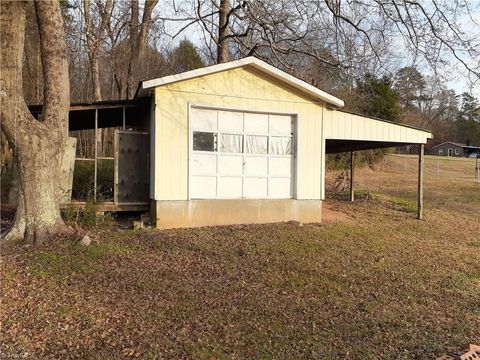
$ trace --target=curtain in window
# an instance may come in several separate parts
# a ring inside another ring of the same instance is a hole
[[[270,140],[270,154],[279,155],[289,155],[293,152],[291,150],[292,144],[292,139],[289,137],[271,137]]]
[[[257,154],[267,154],[267,151],[268,137],[264,136],[246,136],[245,145],[245,151],[246,153]]]
[[[243,135],[228,134],[220,134],[220,152],[242,153],[242,141]]]

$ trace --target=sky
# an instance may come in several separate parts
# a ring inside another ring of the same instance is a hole
[[[478,99],[480,99],[480,85],[478,84],[474,86],[469,85],[467,80],[466,80],[464,76],[459,77],[451,80],[447,82],[449,88],[455,90],[456,94],[460,94],[464,92],[469,92]]]
[[[476,85],[472,86],[469,82],[465,74],[461,70],[457,69],[457,71],[452,71],[452,76],[448,83],[450,87],[456,91],[456,93],[461,93],[465,91],[470,92],[476,97],[480,100],[480,79],[476,81]],[[471,17],[464,16],[462,19],[464,29],[468,33],[473,35],[478,39],[480,39],[480,0],[466,0],[470,7],[471,11]],[[475,59],[477,63],[477,67],[480,59]]]
[[[452,57],[445,59],[449,62],[448,69],[443,71],[443,77],[448,88],[452,89],[458,94],[465,92],[470,92],[476,97],[480,99],[480,79],[478,79],[474,85],[468,78],[468,71]],[[465,15],[457,19],[466,33],[474,36],[478,34],[477,38],[480,39],[480,25],[475,22],[480,22],[480,0],[465,0],[468,4],[471,13],[471,17]],[[200,48],[204,47],[203,34],[198,25],[192,25],[184,31],[177,38],[170,40],[166,40],[165,45],[169,43],[172,47],[179,41],[186,38],[193,42]],[[188,0],[178,0],[174,2],[167,1],[162,4],[159,10],[168,17],[175,17],[179,18],[183,16],[180,12],[175,12],[172,5],[175,4],[176,9],[181,10],[183,6],[188,12],[188,8],[192,6],[192,2]],[[399,63],[410,65],[412,61],[405,49],[404,45],[399,42],[399,46],[396,45],[399,56]],[[170,34],[175,34],[187,22],[172,22],[170,21],[165,23],[165,30]],[[427,66],[419,65],[420,71],[425,75],[432,75],[432,70]],[[476,61],[479,66],[480,59],[470,59],[471,65]]]

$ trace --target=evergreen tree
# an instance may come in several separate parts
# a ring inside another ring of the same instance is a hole
[[[192,70],[199,68],[206,66],[205,65],[194,44],[190,41],[185,39],[180,42],[178,46],[174,51],[171,56],[172,67],[175,73],[179,73]]]
[[[368,73],[362,80],[357,83],[357,87],[356,89],[362,100],[358,106],[361,113],[367,115],[391,121],[399,121],[400,110],[399,97],[397,93],[393,88],[391,79],[386,76],[378,78]]]
[[[424,76],[413,66],[409,66],[400,69],[396,74],[394,82],[394,88],[398,94],[399,100],[403,108],[409,108],[419,104],[416,103],[425,96],[424,91],[426,86],[426,82]]]
[[[456,139],[458,142],[467,143],[473,145],[480,146],[480,104],[478,99],[466,92],[461,95],[462,99],[462,104],[457,116],[455,123],[455,129]]]

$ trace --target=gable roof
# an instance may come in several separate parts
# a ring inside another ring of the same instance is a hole
[[[452,145],[464,148],[473,149],[480,149],[480,147],[467,145],[465,144],[457,143],[449,141],[445,141],[445,142],[439,144],[432,147],[432,149],[443,145],[446,144],[452,144]]]
[[[149,89],[176,82],[230,70],[242,67],[251,67],[276,79],[283,83],[290,85],[301,92],[307,94],[315,99],[322,101],[337,107],[344,107],[344,101],[315,87],[261,60],[254,57],[247,57],[242,59],[214,65],[177,74],[140,82],[135,96],[136,98],[145,96]]]

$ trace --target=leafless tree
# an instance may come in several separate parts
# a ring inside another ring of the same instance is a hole
[[[175,16],[162,18],[167,21],[183,24],[172,36],[177,36],[190,27],[200,25],[206,47],[210,51],[212,59],[222,60],[226,45],[236,57],[255,55],[285,68],[293,68],[292,62],[297,65],[299,58],[306,59],[310,58],[327,66],[342,68],[353,73],[365,70],[365,66],[383,71],[388,72],[407,56],[415,63],[425,63],[435,71],[446,68],[449,63],[460,64],[468,73],[472,81],[478,81],[480,70],[480,41],[478,34],[470,33],[463,28],[463,20],[468,19],[474,27],[480,25],[473,16],[468,2],[463,0],[431,0],[427,3],[410,0],[358,0],[352,1],[328,0],[266,0],[262,1],[240,0],[197,0],[181,2],[174,1]],[[230,43],[223,45],[226,40]]]
[[[113,4],[112,0],[106,0],[105,4],[99,1],[95,1],[98,17],[97,26],[94,26],[94,22],[92,18],[91,0],[83,0],[83,8],[85,27],[85,32],[87,48],[92,78],[94,93],[94,100],[98,101],[102,100],[100,77],[99,57],[99,53],[103,44],[106,29],[108,22],[108,20],[111,16]]]
[[[336,30],[342,33],[349,30],[353,29],[362,35],[366,43],[373,46],[376,36],[386,40],[393,39],[392,46],[406,50],[408,54],[414,61],[425,62],[435,71],[448,65],[450,60],[467,70],[473,81],[478,81],[480,74],[480,40],[477,34],[464,28],[463,24],[467,18],[473,28],[479,26],[477,19],[473,18],[469,3],[463,0],[446,1],[442,0],[431,0],[427,2],[421,2],[413,0],[384,0],[342,2],[338,0],[316,0],[319,5],[324,4],[331,15]],[[375,53],[375,57],[380,61],[385,54],[381,53]],[[397,58],[402,56],[399,52],[394,52]]]
[[[128,66],[128,76],[127,74],[128,81],[126,98],[133,98],[139,79],[139,71],[140,59],[142,59],[147,45],[148,34],[151,27],[153,9],[157,6],[158,0],[146,0],[143,11],[142,19],[140,23],[138,22],[139,16],[139,9],[138,2],[134,0],[131,0],[131,16],[129,25],[130,35],[129,42],[130,40],[130,56]]]
[[[147,60],[151,60],[152,54],[148,46],[149,34],[156,20],[153,16],[153,12],[159,0],[148,0],[141,2],[134,0],[125,1],[103,0],[77,0],[71,3],[73,8],[72,15],[74,25],[67,29],[67,43],[69,48],[71,77],[74,77],[72,92],[72,100],[77,101],[128,98],[133,97],[138,82],[145,74]],[[84,77],[87,72],[91,77]],[[93,94],[89,93],[93,88]]]

